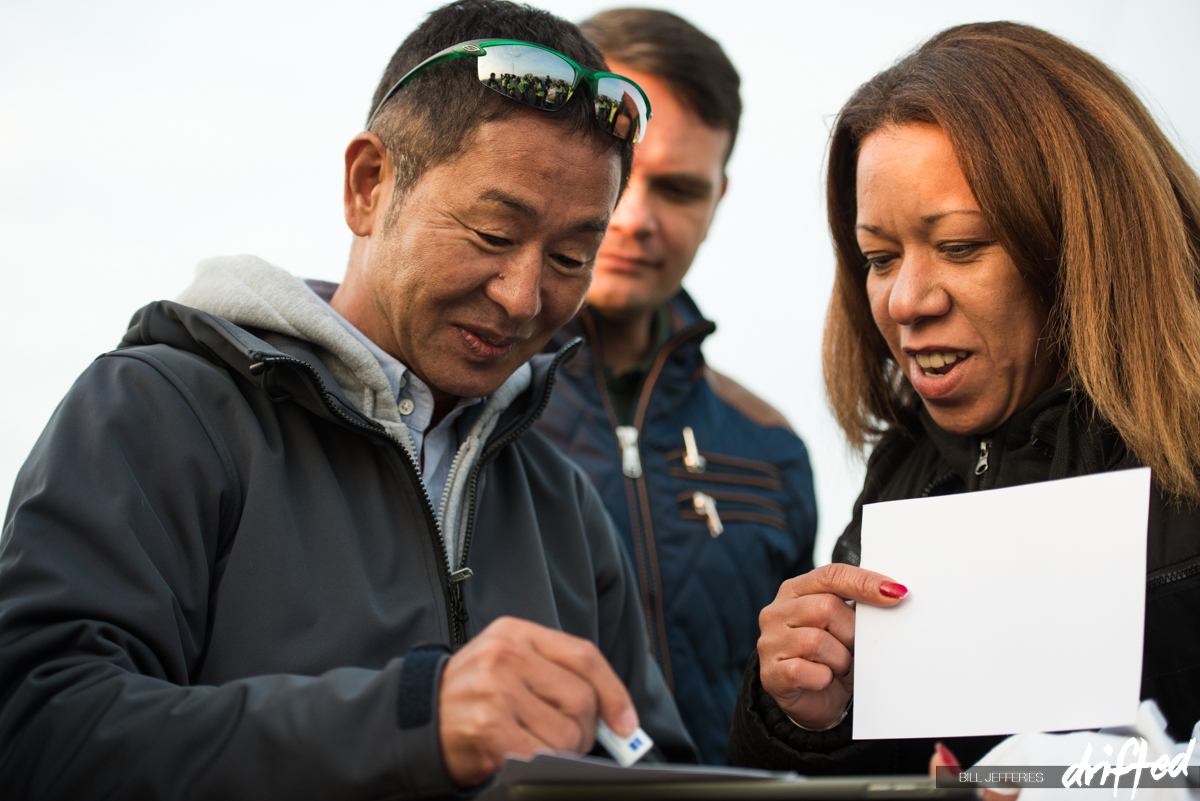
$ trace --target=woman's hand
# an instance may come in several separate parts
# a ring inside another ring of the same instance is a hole
[[[783,582],[775,600],[760,613],[760,636],[758,643],[761,684],[791,719],[806,728],[823,729],[837,721],[847,707],[853,692],[853,664],[855,611],[845,600],[852,600],[879,606],[893,606],[908,593],[907,588],[880,574],[845,564],[830,564]]]

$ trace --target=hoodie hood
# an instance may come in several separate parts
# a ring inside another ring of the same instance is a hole
[[[242,327],[259,329],[300,339],[313,345],[345,395],[362,413],[381,423],[401,423],[389,382],[374,356],[329,313],[322,302],[301,280],[255,256],[241,255],[204,260],[197,265],[193,283],[178,296],[177,302],[209,313]]]
[[[227,320],[239,326],[263,330],[296,338],[309,343],[333,376],[344,394],[356,408],[402,442],[412,455],[416,453],[412,438],[400,416],[390,383],[374,355],[333,316],[318,297],[303,281],[284,270],[252,255],[210,258],[197,264],[194,282],[179,295],[177,302]],[[487,401],[467,441],[485,441],[495,427],[501,413],[531,384],[531,368],[524,363]]]
[[[284,335],[307,342],[350,402],[405,447],[416,466],[419,462],[412,436],[400,416],[389,381],[374,355],[330,314],[324,303],[301,279],[252,255],[210,258],[197,265],[194,282],[177,298],[177,302],[242,327]],[[529,363],[522,364],[488,399],[475,422],[458,449],[441,499],[432,499],[452,571],[459,560],[470,517],[466,512],[471,474],[508,407],[532,385],[533,371]]]

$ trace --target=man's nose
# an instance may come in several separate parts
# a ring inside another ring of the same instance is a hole
[[[631,181],[609,221],[609,229],[631,238],[646,238],[658,233],[657,217],[646,186],[640,181]]]
[[[943,285],[941,270],[924,254],[918,253],[905,256],[898,267],[890,292],[888,304],[889,315],[895,323],[906,326],[913,325],[924,319],[942,316],[950,311],[952,300],[950,295]]]
[[[543,256],[538,248],[526,248],[505,262],[503,269],[489,280],[485,287],[486,295],[504,309],[510,321],[521,324],[534,319],[541,312],[541,291]]]

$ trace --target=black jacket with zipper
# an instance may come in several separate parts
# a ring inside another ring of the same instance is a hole
[[[922,407],[916,437],[898,432],[888,433],[869,459],[864,488],[855,505],[852,521],[834,548],[834,562],[859,564],[862,508],[867,503],[997,488],[1139,466],[1135,458],[1114,430],[1095,414],[1088,400],[1064,380],[988,436],[955,436],[938,427]],[[1163,494],[1154,483],[1148,523],[1146,600],[1141,698],[1154,698],[1167,718],[1170,733],[1176,740],[1187,739],[1200,715],[1200,508]],[[935,745],[929,740],[853,741],[850,736],[853,710],[842,724],[826,732],[807,732],[793,725],[760,685],[756,657],[744,675],[727,756],[731,764],[793,770],[811,774],[850,773],[925,773]],[[972,764],[1003,738],[984,737],[945,740],[964,766]]]
[[[0,549],[0,783],[6,799],[363,798],[438,797],[454,793],[441,760],[437,728],[437,680],[448,653],[502,614],[520,617],[593,640],[629,688],[644,727],[671,758],[695,758],[657,665],[649,657],[635,577],[594,488],[580,470],[529,428],[547,402],[555,372],[576,345],[534,359],[532,385],[503,414],[478,463],[462,565],[474,571],[470,579],[452,583],[434,512],[412,460],[402,445],[349,403],[306,341],[248,330],[195,309],[163,301],[140,311],[120,348],[97,359],[68,393],[17,478]]]

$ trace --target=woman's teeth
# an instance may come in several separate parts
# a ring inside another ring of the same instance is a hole
[[[947,351],[943,352],[926,352],[915,354],[914,358],[924,374],[929,377],[944,375],[943,369],[951,367],[956,361],[967,358],[968,353],[962,351],[954,352]]]

